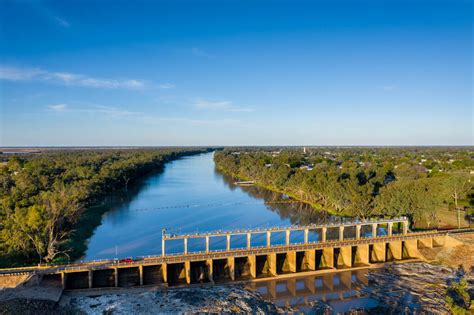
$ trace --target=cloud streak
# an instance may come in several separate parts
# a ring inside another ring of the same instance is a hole
[[[211,101],[200,99],[199,99],[194,102],[194,107],[200,110],[222,111],[231,112],[251,112],[256,111],[252,108],[248,107],[237,106],[235,105],[230,101]]]
[[[78,107],[69,106],[68,104],[57,104],[53,105],[48,105],[47,108],[48,111],[59,113],[77,113],[96,114],[100,114],[111,117],[132,117],[147,118],[149,117],[141,112],[130,111],[122,109],[117,107],[107,106],[94,104],[94,105]]]
[[[49,71],[38,68],[18,68],[14,67],[0,66],[0,80],[13,81],[34,81],[46,83],[59,84],[70,86],[75,86],[93,88],[118,89],[120,88],[131,89],[145,89],[148,85],[147,81],[132,79],[121,80],[106,78],[98,78],[85,75],[66,72],[57,72]]]

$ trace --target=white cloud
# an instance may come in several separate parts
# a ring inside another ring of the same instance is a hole
[[[193,47],[191,50],[191,51],[194,56],[201,57],[206,57],[208,58],[213,56],[211,55],[205,51],[197,47]]]
[[[235,112],[253,112],[254,110],[253,108],[237,106],[235,105],[230,101],[211,101],[200,99],[199,99],[194,102],[194,106],[198,109],[205,110],[222,111]]]
[[[96,88],[100,88],[115,89],[119,88],[134,89],[142,89],[147,87],[147,82],[143,80],[130,79],[124,80],[91,77],[86,75],[63,72],[53,72],[44,70],[37,68],[20,68],[0,66],[0,80],[17,81],[36,81],[50,83],[63,84],[73,86],[78,86]]]
[[[164,89],[171,89],[176,87],[176,85],[175,84],[167,83],[163,83],[165,84],[161,84],[160,83],[159,88]]]
[[[57,112],[62,112],[66,111],[67,107],[68,107],[67,104],[58,104],[54,105],[49,105],[48,108],[49,110]]]
[[[141,112],[130,111],[123,109],[117,107],[107,106],[97,104],[83,105],[70,106],[67,104],[56,104],[47,106],[47,110],[57,112],[79,113],[92,114],[96,115],[98,114],[110,117],[131,117],[131,116],[143,118],[149,117]]]
[[[56,16],[51,17],[53,18],[55,22],[61,26],[68,28],[72,25],[67,21],[66,20]]]

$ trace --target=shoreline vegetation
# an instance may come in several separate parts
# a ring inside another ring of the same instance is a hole
[[[101,221],[102,215],[109,210],[109,206],[102,201],[115,192],[126,192],[135,185],[148,174],[161,171],[166,163],[190,155],[211,152],[212,148],[143,148],[141,149],[122,149],[54,150],[31,154],[11,155],[6,163],[0,164],[0,267],[13,267],[39,263],[62,263],[80,258],[87,248],[87,241]]]
[[[254,181],[256,185],[288,196],[334,215],[356,217],[363,220],[372,217],[389,217],[408,216],[414,228],[436,228],[442,226],[462,227],[467,220],[474,214],[474,189],[472,184],[474,165],[472,148],[333,148],[311,148],[302,150],[298,148],[275,149],[269,148],[228,148],[215,154],[214,158],[217,170],[236,179],[246,181]],[[440,214],[450,212],[450,217]]]

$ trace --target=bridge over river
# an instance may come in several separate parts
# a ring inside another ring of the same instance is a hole
[[[221,231],[211,233],[171,235],[163,231],[161,255],[132,258],[123,260],[111,259],[52,266],[48,265],[0,270],[0,275],[25,274],[35,274],[49,281],[57,281],[66,289],[79,289],[109,287],[124,287],[148,285],[161,285],[166,286],[208,282],[243,281],[256,281],[305,275],[324,274],[342,270],[356,270],[387,262],[410,261],[420,258],[419,248],[445,246],[448,234],[458,233],[473,233],[473,230],[463,230],[412,232],[408,230],[408,221],[405,217],[396,219],[373,221],[358,221],[340,224],[297,226],[247,230]],[[185,252],[173,254],[166,254],[166,242],[183,240]],[[188,252],[188,239],[205,239],[205,251],[195,252]],[[213,238],[225,237],[227,246],[224,250],[211,250],[209,246]],[[239,235],[246,235],[248,245],[243,248],[232,248],[232,238]],[[265,234],[267,242],[266,246],[252,246],[252,236],[256,234]],[[287,236],[285,244],[271,244],[272,233],[283,233]],[[298,243],[291,243],[291,234],[303,231],[305,241]],[[322,237],[317,241],[309,241],[309,231],[317,231]],[[380,226],[385,227],[386,233],[378,233]],[[346,237],[351,229],[356,237]],[[368,226],[370,233],[360,233]],[[329,233],[334,230],[338,233]]]

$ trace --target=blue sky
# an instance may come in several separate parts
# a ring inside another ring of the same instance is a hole
[[[0,146],[60,145],[445,145],[473,144],[472,23],[472,1],[381,1],[185,1],[20,1],[2,0],[0,4]]]

